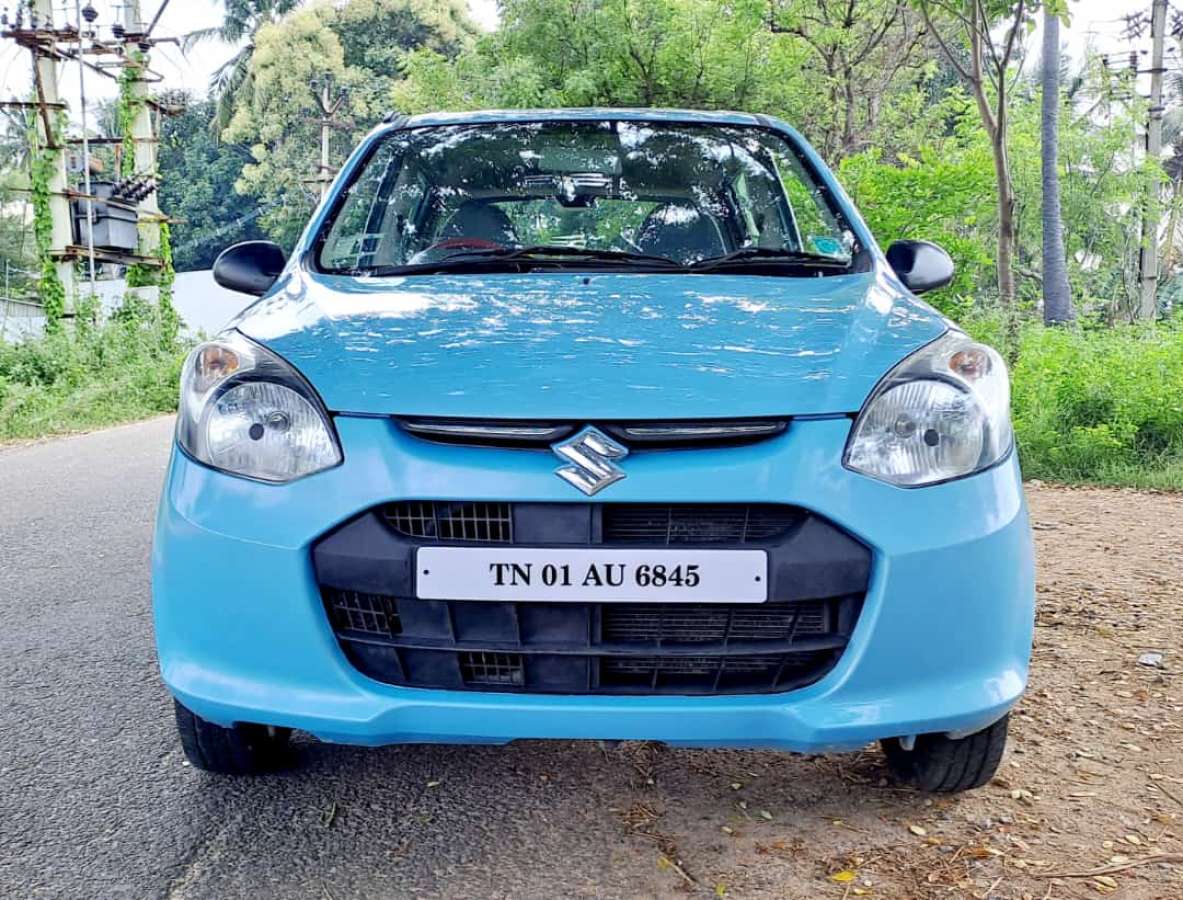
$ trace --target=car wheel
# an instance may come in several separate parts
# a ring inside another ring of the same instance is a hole
[[[221,727],[198,716],[174,699],[176,724],[185,756],[193,766],[203,770],[223,774],[246,775],[277,769],[284,761],[291,730],[241,722],[230,728]]]
[[[911,750],[904,749],[898,737],[881,741],[890,770],[901,780],[930,792],[951,793],[974,789],[987,783],[995,774],[1002,758],[1006,742],[1009,716],[1004,717],[981,731],[956,739],[937,734],[918,735]]]

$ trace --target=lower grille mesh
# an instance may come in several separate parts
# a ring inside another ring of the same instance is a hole
[[[394,599],[387,596],[344,590],[325,593],[331,620],[337,630],[360,632],[373,635],[395,636],[402,630],[396,611]]]
[[[803,520],[806,512],[791,506],[765,504],[605,504],[595,508],[602,522],[602,542],[606,544],[642,544],[652,546],[722,544],[739,545],[773,540],[783,535]],[[512,504],[495,502],[403,501],[386,505],[382,511],[387,524],[399,534],[425,541],[466,542],[500,544],[514,542]]]
[[[772,539],[784,533],[800,521],[802,514],[797,508],[774,505],[664,505],[618,504],[605,507],[603,521],[605,543],[661,545],[712,544],[741,544]]]
[[[354,665],[370,677],[395,684],[426,688],[573,693],[738,693],[794,689],[817,680],[829,670],[842,652],[861,603],[860,597],[758,604],[609,604],[441,601],[389,597],[325,588],[323,592],[337,636]]]
[[[509,503],[405,501],[388,505],[383,511],[387,522],[398,533],[411,537],[431,540],[484,543],[512,543],[513,537],[511,509]]]
[[[479,651],[475,652],[462,652],[459,656],[462,677],[467,684],[521,686],[524,682],[524,670],[522,656],[518,654]]]
[[[790,604],[778,603],[749,607],[736,605],[727,607],[665,604],[605,605],[602,616],[604,640],[608,642],[721,642],[727,640],[788,640],[795,636],[824,634],[827,626],[826,605],[822,600]]]

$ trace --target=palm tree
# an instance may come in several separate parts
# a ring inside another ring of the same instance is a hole
[[[225,14],[222,25],[191,31],[182,38],[182,49],[187,50],[198,43],[213,40],[232,45],[241,45],[235,54],[215,70],[210,79],[210,92],[215,104],[211,127],[215,134],[220,134],[228,124],[238,101],[249,97],[252,84],[251,61],[255,47],[254,38],[261,27],[275,22],[300,4],[300,0],[224,0]]]
[[[1163,167],[1169,179],[1171,197],[1169,214],[1162,255],[1163,260],[1162,269],[1164,277],[1169,277],[1174,266],[1180,205],[1183,201],[1183,74],[1175,73],[1168,80],[1168,106],[1163,118],[1163,144],[1170,148],[1170,156],[1163,159]],[[1179,47],[1183,47],[1182,39]]]
[[[1043,12],[1041,152],[1042,172],[1042,196],[1044,322],[1049,325],[1071,322],[1075,316],[1068,282],[1058,175],[1058,118],[1061,102],[1060,85],[1059,17],[1045,2]]]

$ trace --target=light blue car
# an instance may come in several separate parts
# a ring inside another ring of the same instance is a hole
[[[394,117],[361,142],[290,256],[261,241],[228,248],[214,269],[220,284],[262,296],[220,336],[194,350],[183,369],[176,441],[159,510],[152,564],[159,658],[188,760],[207,771],[248,774],[280,764],[292,728],[331,742],[372,745],[408,742],[502,743],[516,739],[649,740],[694,747],[762,747],[804,752],[852,750],[880,740],[897,776],[936,792],[974,788],[991,778],[1004,750],[1008,712],[1025,688],[1033,625],[1033,551],[1009,417],[1005,362],[914,296],[952,279],[950,258],[934,244],[901,240],[883,254],[833,175],[793,129],[764,115],[598,109]]]

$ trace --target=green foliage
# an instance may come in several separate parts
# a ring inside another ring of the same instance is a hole
[[[157,314],[160,320],[162,336],[166,346],[174,341],[179,333],[180,319],[173,302],[173,286],[175,279],[170,226],[166,220],[160,220],[159,227],[158,252],[161,259],[161,266],[157,274],[158,297],[157,302]]]
[[[965,95],[955,90],[944,100],[942,110],[954,124],[949,135],[922,144],[912,153],[899,153],[894,160],[885,159],[880,150],[874,148],[844,159],[838,173],[872,231],[885,246],[898,239],[925,239],[937,242],[953,256],[958,272],[951,286],[926,298],[945,313],[958,318],[969,313],[982,298],[981,286],[994,281],[995,202],[993,198],[994,178],[989,144],[984,135],[971,127],[974,114]]]
[[[128,62],[120,71],[118,78],[119,94],[116,106],[117,123],[121,140],[121,150],[119,162],[119,175],[123,178],[129,178],[135,174],[135,143],[134,132],[136,120],[144,105],[144,99],[136,94],[136,88],[141,78],[144,65],[144,55],[139,50],[134,50],[129,53]]]
[[[1031,321],[1021,331],[1016,349],[1005,346],[1005,327],[1000,315],[978,315],[962,323],[977,338],[1018,356],[1012,370],[1012,408],[1018,446],[1025,477],[1065,482],[1089,482],[1183,489],[1183,319],[1159,325],[1123,325],[1112,328],[1048,328]]]
[[[954,318],[991,309],[997,295],[995,264],[997,217],[990,143],[967,96],[955,87],[925,111],[920,141],[912,150],[889,156],[877,146],[842,160],[838,175],[883,246],[902,238],[921,238],[936,241],[953,255],[959,273],[951,286],[925,298]],[[1118,111],[1104,124],[1079,115],[1063,114],[1060,139],[1064,167],[1060,178],[1070,281],[1079,311],[1094,320],[1121,321],[1132,299],[1126,283],[1127,273],[1136,267],[1138,225],[1136,200],[1144,186],[1145,172],[1126,163],[1138,111]],[[1022,307],[1030,312],[1041,297],[1041,263],[1039,101],[1030,89],[1013,96],[1011,127],[1011,165],[1019,201],[1016,212],[1018,295]]]
[[[47,331],[51,333],[60,331],[66,299],[64,286],[57,272],[57,262],[51,254],[53,243],[53,225],[50,204],[50,182],[59,163],[60,149],[43,146],[36,133],[30,131],[30,191],[33,210],[33,230],[40,274],[38,292],[44,309]],[[62,131],[60,115],[57,131]]]
[[[158,194],[160,206],[179,222],[171,231],[174,269],[181,272],[210,268],[218,253],[232,243],[265,237],[258,224],[258,207],[235,192],[234,186],[251,157],[247,145],[216,140],[208,126],[214,114],[214,101],[198,100],[183,92],[171,92],[164,98],[167,103],[182,110],[180,114],[164,117],[161,128],[158,165],[163,176]]]
[[[482,37],[451,62],[428,48],[405,54],[401,60],[403,79],[392,87],[394,106],[404,112],[506,106],[677,106],[695,108],[729,108],[780,114],[800,122],[821,97],[821,88],[805,69],[811,52],[805,43],[773,33],[768,24],[769,4],[763,0],[649,0],[639,3],[629,0],[564,0],[507,0],[502,6],[502,28]]]
[[[0,342],[0,441],[84,430],[176,410],[178,373],[187,348],[169,334],[150,308],[125,309],[103,325],[95,326],[86,314],[87,301],[80,304],[79,327],[71,334],[59,331],[15,344]]]
[[[1014,371],[1016,424],[1027,475],[1062,480],[1104,480],[1109,473],[1131,469],[1153,470],[1183,463],[1183,329],[1126,326],[1110,330],[1080,331],[1031,327],[1024,333],[1019,361]]]
[[[422,46],[449,57],[474,32],[461,1],[433,2],[426,0],[355,0],[337,5],[321,0],[296,10],[277,23],[261,27],[256,36],[251,65],[252,88],[237,107],[222,137],[249,147],[250,156],[236,183],[238,192],[252,196],[265,209],[258,221],[264,231],[282,245],[292,245],[317,202],[318,192],[313,181],[318,173],[321,113],[310,86],[313,79],[331,76],[335,89],[346,93],[335,119],[344,126],[330,132],[331,162],[340,163],[364,133],[389,111],[391,88],[398,74],[392,60],[406,49]]]

